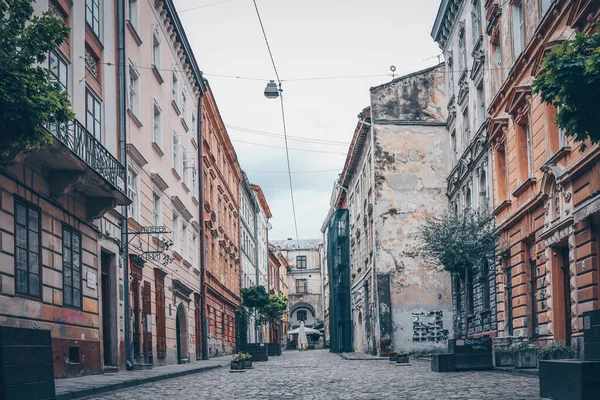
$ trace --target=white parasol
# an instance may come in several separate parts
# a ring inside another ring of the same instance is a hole
[[[305,329],[304,322],[302,320],[299,329],[298,336],[297,349],[302,350],[304,350],[308,348],[308,342]]]

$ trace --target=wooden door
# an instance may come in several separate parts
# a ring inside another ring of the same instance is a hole
[[[144,352],[147,357],[152,357],[152,324],[151,301],[151,285],[149,281],[144,281],[143,298],[143,321],[144,343]]]
[[[157,353],[157,358],[166,358],[166,326],[165,303],[164,280],[162,275],[155,274],[155,291],[156,313],[156,321]]]

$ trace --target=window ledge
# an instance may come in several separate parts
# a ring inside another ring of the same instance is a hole
[[[507,208],[511,205],[512,201],[507,199],[500,203],[494,210],[493,214],[496,215],[506,208]]]
[[[177,114],[178,115],[182,114],[181,113],[178,105],[175,100],[172,100],[171,103],[173,107]]]
[[[190,191],[190,190],[187,185],[184,181],[181,181],[181,184],[185,191],[189,193]]]
[[[201,272],[200,271],[199,267],[195,266],[193,268],[193,272],[198,275],[200,275]]]
[[[153,149],[162,157],[164,156],[164,153],[161,148],[159,144],[158,143],[153,141],[152,144]]]
[[[190,131],[189,130],[189,128],[185,119],[183,118],[184,117],[180,118],[182,124],[186,132]]]
[[[192,195],[192,200],[197,206],[199,205],[199,201],[196,197],[195,194],[193,197]]]
[[[156,65],[152,64],[152,71],[154,75],[160,84],[164,84],[164,80],[161,75],[159,70]]]
[[[176,176],[178,180],[181,180],[181,178],[178,172],[175,168],[171,168],[172,173]]]
[[[512,194],[513,197],[517,197],[521,195],[523,193],[529,188],[535,185],[536,181],[537,181],[535,177],[529,177],[529,178],[525,180],[522,184],[518,186]]]
[[[193,267],[192,266],[192,265],[188,260],[184,259],[182,261],[184,265],[188,267],[189,268]]]
[[[127,20],[126,24],[128,29],[129,30],[138,46],[141,46],[143,42],[137,31],[133,25],[130,21],[131,20]]]
[[[127,110],[127,113],[139,129],[143,127],[143,125],[139,119],[135,114],[129,107]]]
[[[174,258],[180,261],[183,259],[183,258],[179,252],[179,250],[177,249],[172,249],[172,254]]]
[[[571,153],[571,147],[569,146],[563,146],[547,160],[546,164],[550,164],[555,163],[564,157]]]
[[[192,137],[191,140],[191,142],[195,149],[198,149],[198,145],[195,137]]]

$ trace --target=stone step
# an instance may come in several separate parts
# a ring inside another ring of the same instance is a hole
[[[143,363],[134,363],[133,366],[133,370],[148,370],[153,368],[153,364]]]
[[[119,372],[119,368],[117,366],[105,365],[103,369],[103,371],[105,374],[108,373],[115,373]]]

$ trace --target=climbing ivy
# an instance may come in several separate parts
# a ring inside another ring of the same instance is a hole
[[[600,131],[598,127],[598,120],[600,116],[600,100],[597,95],[600,91],[600,31],[590,35],[579,32],[573,40],[566,41],[554,47],[545,57],[542,63],[540,72],[535,79],[533,85],[533,93],[539,93],[544,103],[557,106],[558,110],[556,121],[558,127],[564,130],[565,134],[582,144],[581,151],[585,150],[587,140],[592,144],[600,143]]]

